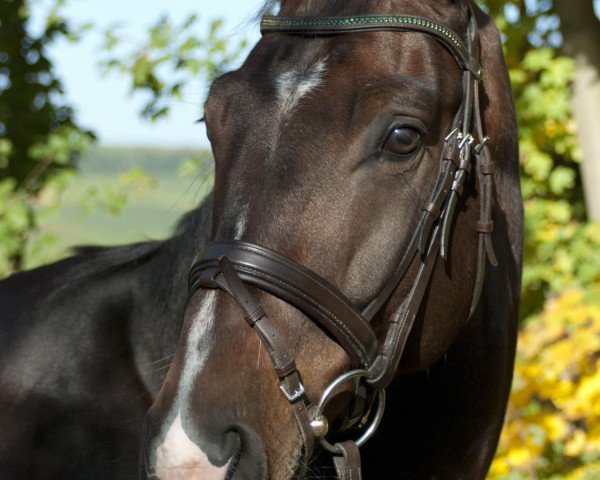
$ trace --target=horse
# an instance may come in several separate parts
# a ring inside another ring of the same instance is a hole
[[[84,248],[73,258],[1,281],[0,474],[3,478],[123,478],[141,473],[142,478],[260,479],[325,478],[334,476],[326,452],[331,451],[340,479],[484,478],[497,445],[509,393],[515,350],[522,247],[522,205],[518,177],[518,150],[514,106],[497,30],[488,16],[468,0],[308,1],[280,0],[278,16],[266,16],[260,24],[264,34],[240,68],[215,80],[205,105],[205,120],[215,159],[215,190],[209,199],[183,220],[172,239],[110,249]]]
[[[147,478],[204,478],[208,479],[323,478],[329,473],[322,451],[331,451],[339,478],[483,478],[490,466],[501,429],[514,363],[521,261],[522,219],[515,112],[498,33],[490,19],[469,0],[366,2],[281,0],[277,16],[265,16],[260,24],[263,36],[240,68],[214,81],[205,105],[205,120],[216,163],[212,240],[190,270],[190,298],[173,362],[148,415],[142,465]],[[381,423],[380,431],[364,446],[362,467],[358,449]],[[387,414],[381,418],[388,388]]]
[[[198,209],[182,218],[173,237],[163,242],[149,242],[119,247],[84,247],[73,257],[29,271],[18,273],[0,282],[0,479],[97,479],[138,478],[139,454],[145,415],[161,386],[177,342],[188,294],[178,286],[185,283],[188,270],[196,252],[208,239],[213,201],[209,196]]]

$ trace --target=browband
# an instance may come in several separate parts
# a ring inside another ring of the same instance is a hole
[[[263,16],[260,25],[261,33],[282,32],[289,34],[308,35],[330,35],[343,33],[373,31],[419,31],[432,35],[449,49],[463,70],[468,70],[479,79],[483,73],[479,59],[470,54],[469,49],[458,34],[444,25],[428,19],[416,16],[378,14],[374,15],[342,16],[336,17],[291,17]]]

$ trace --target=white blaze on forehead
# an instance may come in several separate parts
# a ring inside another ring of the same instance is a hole
[[[188,437],[183,428],[180,412],[179,412],[167,433],[162,444],[158,446],[156,453],[156,470],[153,476],[161,480],[189,480],[193,479],[212,480],[223,480],[226,476],[230,461],[220,467],[214,466],[209,460],[206,454]]]
[[[326,65],[325,60],[320,60],[315,63],[302,68],[298,68],[282,73],[276,80],[279,108],[280,106],[280,115],[285,116],[295,108],[302,98],[321,85],[323,80],[323,76],[326,70]]]

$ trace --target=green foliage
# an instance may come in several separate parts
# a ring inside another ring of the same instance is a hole
[[[35,193],[58,171],[73,167],[78,156],[93,137],[90,132],[80,129],[74,122],[73,110],[64,102],[62,85],[54,73],[52,66],[46,55],[46,47],[51,43],[70,34],[71,28],[59,14],[58,8],[63,2],[58,2],[48,18],[43,32],[37,37],[27,32],[28,6],[25,0],[6,0],[0,4],[0,83],[0,133],[2,162],[0,178],[15,178],[18,188],[26,187],[27,191]],[[50,148],[42,149],[47,143]]]
[[[78,37],[82,30],[72,28],[59,13],[64,1],[58,0],[49,13],[44,30],[37,36],[32,35],[27,28],[29,17],[29,4],[24,0],[4,0],[0,5],[0,180],[1,189],[0,226],[0,277],[22,267],[24,249],[29,233],[37,228],[39,216],[49,209],[49,200],[56,197],[51,194],[61,188],[80,155],[95,138],[92,133],[79,127],[75,122],[72,108],[65,103],[61,83],[54,73],[52,66],[46,55],[47,46],[61,37],[73,39]]]
[[[130,77],[131,85],[131,93],[142,92],[146,94],[148,99],[141,113],[144,117],[155,120],[168,115],[170,101],[183,99],[184,89],[192,85],[202,86],[230,68],[246,45],[244,39],[232,46],[230,40],[223,36],[223,21],[219,19],[211,21],[207,34],[202,38],[197,36],[198,16],[191,15],[179,25],[173,23],[167,16],[163,16],[149,29],[147,37],[138,47],[130,48],[125,45],[130,44],[120,26],[113,26],[106,31],[103,48],[104,54],[101,64],[105,73],[117,71]]]
[[[600,225],[587,222],[579,168],[580,157],[570,103],[571,85],[575,67],[573,59],[562,54],[558,20],[549,0],[488,0],[487,5],[504,35],[505,54],[516,101],[519,127],[521,182],[525,203],[525,232],[523,286],[520,315],[525,319],[520,336],[515,375],[506,423],[498,453],[489,477],[500,480],[539,479],[600,479],[600,427],[598,406],[600,397]]]
[[[587,223],[579,169],[580,155],[576,137],[577,129],[572,117],[570,98],[575,65],[573,59],[561,54],[558,16],[553,13],[551,2],[546,0],[489,0],[481,3],[492,14],[503,35],[505,56],[515,96],[519,127],[521,182],[525,203],[525,249],[521,314],[524,319],[540,313],[546,299],[568,287],[591,287],[600,277],[600,239],[597,226]]]
[[[82,200],[81,206],[83,210],[89,213],[97,209],[101,209],[113,215],[120,215],[127,204],[129,196],[140,198],[143,197],[149,189],[156,187],[157,182],[156,178],[139,165],[135,165],[128,170],[119,174],[116,182],[112,181],[108,181],[101,185],[94,185],[87,190]]]
[[[30,212],[27,200],[22,193],[16,189],[16,181],[11,178],[5,178],[0,180],[0,272],[5,271],[10,271],[14,266],[13,264],[14,258],[19,256],[21,252],[21,247],[29,230],[30,222]]]
[[[210,150],[158,148],[101,147],[95,146],[86,153],[80,162],[75,181],[70,181],[60,197],[60,209],[49,212],[41,218],[39,231],[28,237],[24,268],[32,268],[68,256],[73,246],[90,244],[103,245],[125,244],[142,240],[158,240],[169,236],[182,215],[198,205],[204,196],[212,190],[212,156]],[[120,190],[127,195],[127,203],[118,215],[114,215],[104,192],[104,186],[109,184],[116,185],[115,179],[128,176],[128,172],[139,168],[150,178],[156,179],[156,183],[143,189],[143,197],[136,196],[134,192],[117,185]],[[203,158],[194,162],[187,174],[177,172],[184,158]],[[90,192],[95,190],[99,202],[89,199]]]
[[[40,223],[48,214],[56,211],[62,193],[77,166],[77,161],[95,139],[93,134],[76,123],[73,110],[64,100],[62,85],[46,55],[46,47],[60,38],[75,42],[90,28],[90,24],[74,25],[63,16],[66,0],[52,0],[43,31],[37,37],[28,30],[29,10],[36,0],[3,0],[0,4],[0,162],[1,201],[0,214],[0,278],[22,268],[26,251],[36,251],[54,242],[50,235],[36,232]],[[233,45],[222,34],[222,20],[214,20],[203,38],[195,33],[199,19],[191,14],[183,23],[175,24],[167,17],[160,18],[148,31],[148,38],[137,48],[130,48],[131,42],[124,38],[124,30],[113,26],[105,34],[102,64],[104,72],[117,70],[131,77],[131,93],[144,92],[149,97],[141,115],[154,120],[166,116],[169,110],[168,101],[182,100],[185,86],[195,84],[201,86],[230,67],[245,46],[244,40]],[[85,211],[100,209],[115,215],[121,213],[130,198],[142,195],[157,184],[155,178],[137,166],[121,174],[117,180],[89,187],[79,202]],[[206,169],[205,154],[193,159],[188,158],[182,167],[188,174],[201,165]]]
[[[576,127],[571,116],[570,97],[570,84],[574,69],[573,61],[550,47],[531,50],[524,55],[522,61],[510,69],[519,114],[522,179],[522,185],[526,208],[525,258],[522,303],[523,317],[542,310],[544,297],[556,293],[569,286],[587,286],[600,277],[600,239],[593,232],[598,228],[585,222],[585,209],[579,173],[579,152],[576,139]]]

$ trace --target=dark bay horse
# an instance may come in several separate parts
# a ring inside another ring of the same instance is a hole
[[[138,459],[145,414],[161,386],[179,336],[187,294],[184,287],[190,264],[198,248],[202,248],[210,232],[211,198],[183,220],[176,235],[169,240],[114,248],[87,248],[72,258],[27,272],[16,274],[0,283],[0,479],[101,479],[138,478]]]
[[[182,222],[177,234],[167,241],[112,249],[87,249],[71,259],[9,278],[0,285],[0,478],[121,478],[137,476],[156,479],[246,479],[333,478],[328,456],[315,445],[328,428],[341,478],[359,478],[354,430],[376,411],[387,386],[387,409],[375,436],[361,448],[363,479],[483,479],[496,449],[512,375],[521,266],[522,216],[514,107],[498,34],[490,19],[467,0],[309,1],[282,0],[278,17],[263,20],[264,35],[241,68],[214,81],[204,111],[216,163],[215,195]],[[364,372],[362,380],[341,383],[321,417],[315,404],[333,380],[351,369]],[[195,255],[204,250],[193,266],[188,299],[186,274]]]

